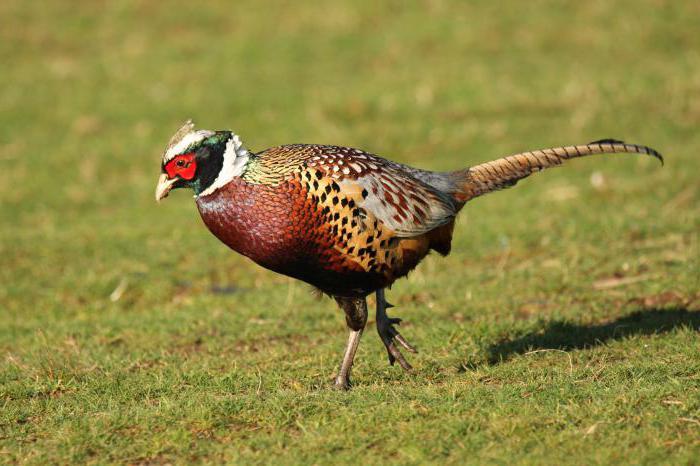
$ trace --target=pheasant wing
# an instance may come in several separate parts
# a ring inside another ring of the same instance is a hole
[[[318,146],[318,151],[305,162],[309,168],[320,170],[339,185],[342,193],[356,199],[358,209],[364,209],[393,231],[397,237],[412,237],[420,235],[447,223],[453,219],[457,211],[454,200],[448,195],[416,178],[401,165],[359,150],[332,146]]]

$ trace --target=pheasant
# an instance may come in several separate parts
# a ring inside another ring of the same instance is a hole
[[[176,188],[192,188],[201,218],[210,231],[227,246],[265,268],[303,281],[335,299],[345,314],[349,336],[334,386],[344,389],[350,388],[350,371],[368,316],[366,297],[376,292],[376,327],[392,365],[396,362],[407,371],[413,369],[400,350],[417,351],[396,329],[400,319],[390,317],[384,290],[398,279],[407,275],[432,250],[444,256],[450,253],[455,217],[467,201],[484,194],[511,186],[534,172],[558,165],[569,159],[603,153],[630,153],[647,154],[663,161],[662,156],[652,148],[611,139],[600,140],[588,144],[558,147],[521,153],[453,172],[433,172],[403,165],[357,149],[325,145],[294,144],[274,147],[255,154],[246,149],[239,136],[230,131],[197,130],[189,120],[172,137],[162,156],[162,171],[154,194],[158,202]]]

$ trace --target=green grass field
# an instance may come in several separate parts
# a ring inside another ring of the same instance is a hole
[[[206,6],[139,1],[54,2],[0,1],[0,204],[0,464],[206,463],[597,464],[699,464],[700,456],[700,3],[688,1],[515,2],[400,1],[336,3],[276,1],[207,2]],[[371,316],[353,371],[354,389],[346,394],[329,388],[346,339],[344,318],[332,300],[315,298],[306,285],[266,271],[226,249],[202,225],[190,194],[179,191],[158,207],[152,199],[162,150],[173,131],[190,116],[203,128],[236,130],[252,150],[295,141],[355,146],[406,163],[432,169],[455,169],[523,150],[614,137],[655,147],[667,157],[664,168],[647,156],[590,157],[527,179],[515,188],[474,200],[459,217],[451,256],[432,256],[387,294],[404,323],[402,333],[419,348],[412,376],[388,365]]]

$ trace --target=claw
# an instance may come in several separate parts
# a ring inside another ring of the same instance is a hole
[[[394,337],[395,340],[408,351],[414,354],[418,352],[416,348],[406,341],[404,337],[397,333]]]
[[[396,347],[393,342],[388,342],[387,349],[389,353],[389,357],[390,363],[393,367],[395,361],[397,361],[402,368],[407,371],[411,371],[413,368],[406,360],[401,353]]]

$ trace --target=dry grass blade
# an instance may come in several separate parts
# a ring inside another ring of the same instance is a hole
[[[573,373],[573,361],[572,357],[570,353],[566,351],[557,349],[540,349],[531,351],[522,354],[525,356],[539,353],[552,352],[557,352],[566,354],[569,359],[570,373],[571,376]]]
[[[650,275],[639,275],[641,276],[627,277],[617,277],[609,278],[598,280],[593,283],[593,288],[597,290],[603,290],[630,285],[652,279],[654,277]]]

